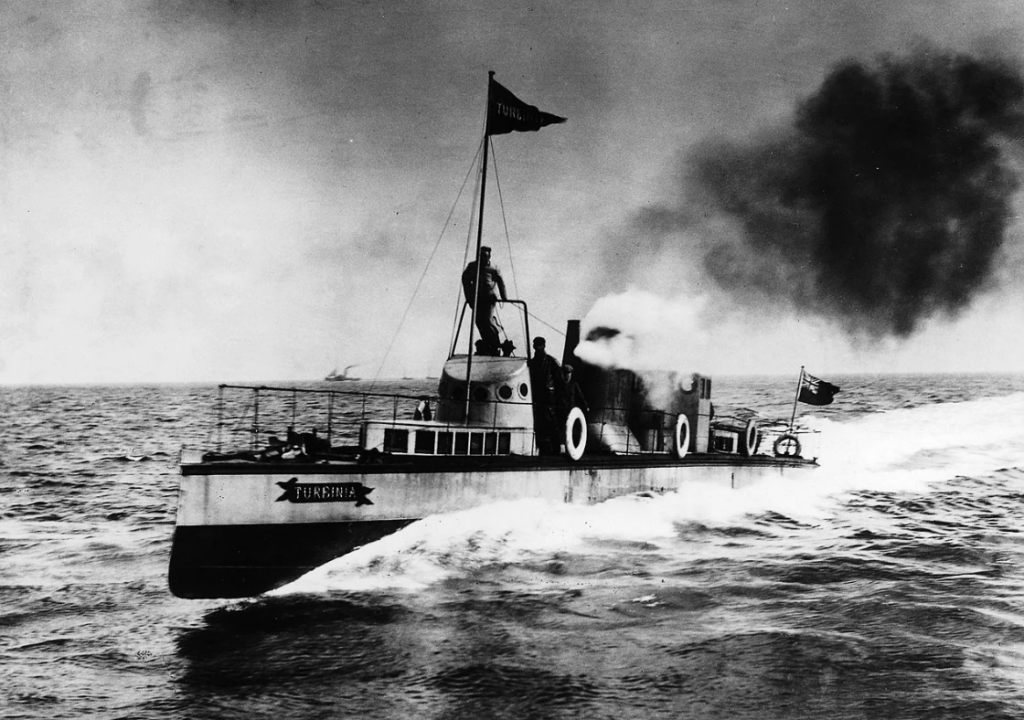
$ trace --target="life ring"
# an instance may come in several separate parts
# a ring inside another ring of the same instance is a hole
[[[775,455],[781,457],[800,457],[802,448],[799,440],[797,436],[788,433],[782,435],[777,438],[774,444],[773,449]]]
[[[582,459],[587,442],[588,433],[586,420],[582,410],[578,407],[573,407],[567,416],[564,431],[566,451],[573,462]]]
[[[746,456],[750,456],[756,454],[760,444],[760,433],[756,421],[750,418],[746,425],[744,433],[744,441],[741,449],[741,453]]]
[[[690,442],[690,427],[688,419],[684,413],[677,416],[673,438],[673,452],[678,459],[684,458],[689,450]]]

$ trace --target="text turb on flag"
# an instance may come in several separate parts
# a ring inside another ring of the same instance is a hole
[[[543,111],[522,101],[502,85],[490,78],[489,103],[486,134],[490,135],[534,131],[551,124],[564,123],[566,119]]]

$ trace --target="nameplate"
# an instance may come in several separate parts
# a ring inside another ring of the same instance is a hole
[[[294,477],[286,482],[276,482],[285,491],[276,501],[287,501],[293,503],[350,502],[354,502],[357,507],[374,504],[366,496],[374,490],[357,482],[353,483],[300,483],[298,479]]]

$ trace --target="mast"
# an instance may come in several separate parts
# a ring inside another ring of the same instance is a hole
[[[795,421],[795,417],[801,389],[803,384],[804,374],[804,366],[801,366],[799,379],[797,385],[789,427],[789,432],[792,433]]]
[[[474,255],[476,274],[473,290],[475,296],[471,304],[471,322],[468,336],[466,388],[465,421],[468,425],[471,398],[470,385],[476,323],[481,275],[480,251],[482,246],[482,235],[483,229],[489,143],[488,128],[485,120],[485,126],[481,184],[477,239]],[[486,111],[489,118],[491,103],[491,90],[494,72],[489,70],[488,89]]]

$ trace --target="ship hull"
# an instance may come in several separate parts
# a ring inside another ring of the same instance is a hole
[[[609,456],[576,465],[561,458],[425,458],[406,463],[363,465],[351,462],[298,465],[291,463],[204,463],[183,466],[177,520],[170,561],[169,584],[174,595],[187,598],[227,598],[252,596],[280,587],[320,565],[395,532],[420,518],[504,501],[528,498],[587,505],[627,494],[671,492],[690,482],[739,488],[774,477],[796,477],[816,468],[815,462],[794,458],[724,456],[709,453],[676,460],[663,455]]]
[[[395,532],[414,521],[410,520],[380,520],[381,521],[293,523],[277,524],[180,526],[175,529],[168,578],[170,589],[176,596],[190,599],[251,597],[284,585],[320,565]]]

